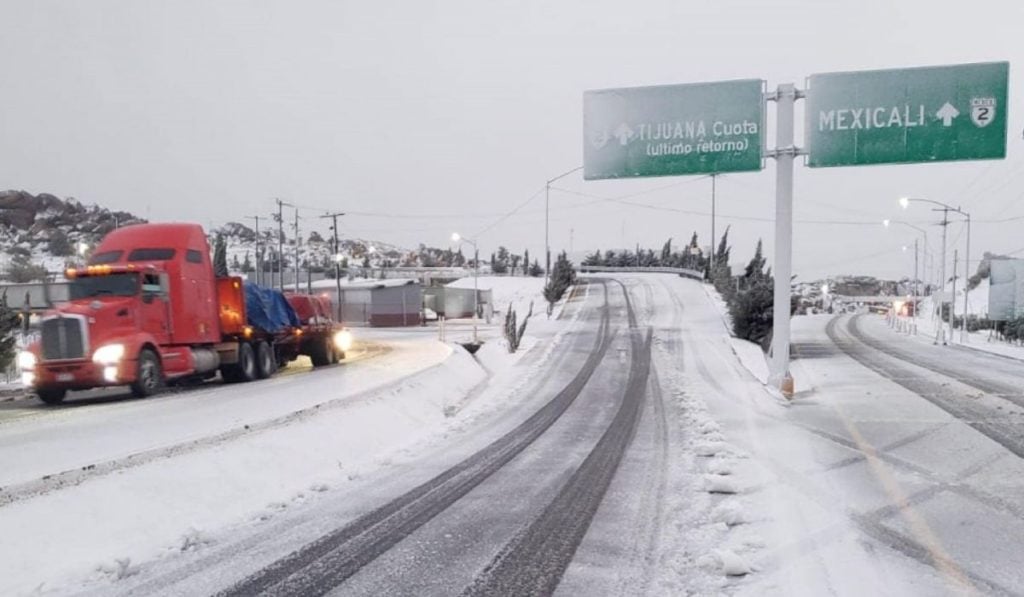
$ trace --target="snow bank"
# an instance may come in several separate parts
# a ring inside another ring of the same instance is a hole
[[[458,349],[446,361],[392,388],[294,422],[208,447],[84,481],[79,485],[0,507],[0,536],[18,539],[0,542],[0,594],[17,594],[58,587],[73,588],[82,578],[105,583],[132,574],[136,564],[197,547],[204,537],[223,529],[264,519],[274,513],[377,468],[390,465],[390,456],[452,426],[449,414],[453,402],[473,390],[487,375],[465,351]]]
[[[730,343],[740,362],[751,375],[763,384],[768,384],[769,369],[766,356],[759,345],[749,341],[733,337],[730,337]]]

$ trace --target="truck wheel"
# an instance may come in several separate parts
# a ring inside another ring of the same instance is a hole
[[[62,403],[66,396],[67,390],[63,388],[37,388],[36,393],[43,402],[49,405],[57,405]]]
[[[257,368],[255,352],[251,344],[247,343],[242,343],[239,348],[238,357],[238,362],[232,366],[233,371],[232,378],[228,381],[237,382],[246,382],[253,381],[257,376]]]
[[[150,396],[157,392],[163,386],[164,382],[162,371],[159,359],[155,353],[149,349],[144,349],[140,352],[137,364],[136,379],[131,385],[131,389],[132,393],[135,397],[142,398]]]
[[[331,352],[332,346],[329,338],[324,337],[314,341],[310,347],[310,357],[314,367],[321,367],[331,364]]]
[[[274,350],[268,342],[259,342],[256,351],[257,377],[263,379],[273,376],[277,369],[277,359]]]

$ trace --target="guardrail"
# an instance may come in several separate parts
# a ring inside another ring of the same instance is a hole
[[[605,266],[581,265],[579,269],[580,273],[615,273],[619,272],[628,273],[670,273],[703,281],[704,277],[702,272],[686,268],[682,268],[658,266],[642,267],[638,266]]]

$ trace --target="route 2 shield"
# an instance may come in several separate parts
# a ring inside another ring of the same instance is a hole
[[[982,128],[988,125],[994,120],[996,113],[996,102],[995,98],[972,98],[971,103],[971,120],[977,127]]]

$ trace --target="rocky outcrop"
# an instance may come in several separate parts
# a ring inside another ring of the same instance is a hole
[[[32,194],[22,190],[0,191],[0,230],[5,237],[13,239],[17,242],[35,244],[48,241],[58,230],[71,237],[94,242],[115,227],[146,221],[128,212],[112,211],[96,205],[86,206],[73,198],[62,199],[48,193]]]

